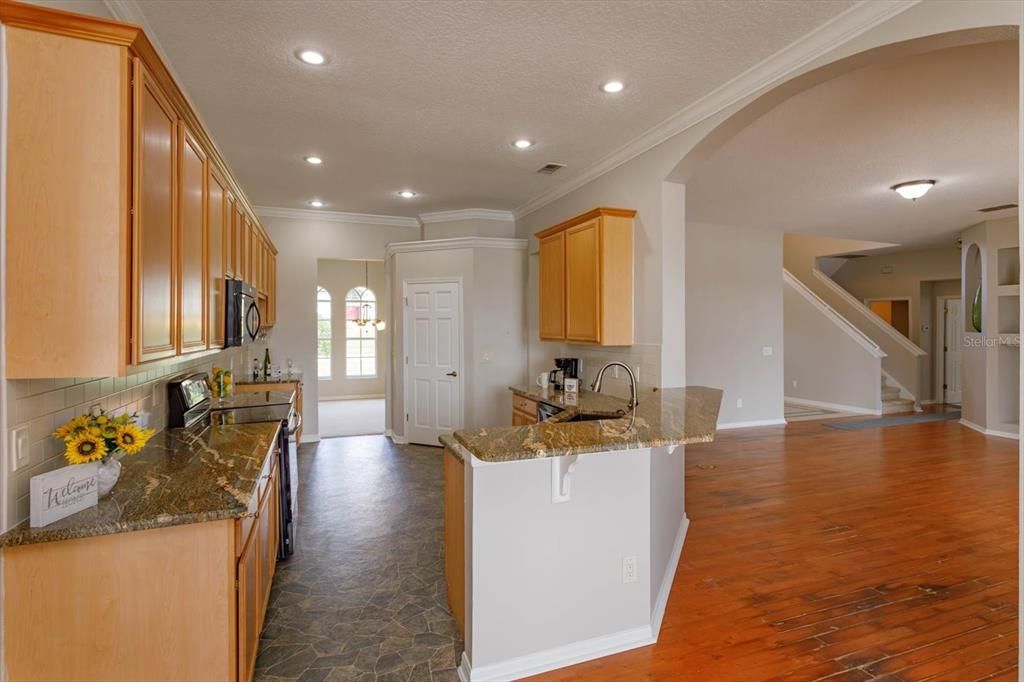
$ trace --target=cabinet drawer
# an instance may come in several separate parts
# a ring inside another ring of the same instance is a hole
[[[534,415],[534,419],[536,417],[537,407],[536,401],[530,399],[513,393],[513,409],[528,414]]]
[[[241,517],[236,519],[235,530],[235,545],[236,557],[240,555],[255,527],[260,502],[260,498],[259,494],[254,494],[250,499],[246,513]]]
[[[261,503],[270,487],[269,483],[276,466],[277,457],[275,448],[267,458],[257,483],[258,497]]]

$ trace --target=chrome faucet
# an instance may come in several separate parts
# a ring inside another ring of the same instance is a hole
[[[629,410],[633,409],[638,405],[636,382],[634,374],[628,365],[618,361],[614,361],[605,365],[598,373],[590,389],[595,392],[600,392],[605,371],[613,366],[619,366],[625,369],[629,377],[630,383],[630,391]]]

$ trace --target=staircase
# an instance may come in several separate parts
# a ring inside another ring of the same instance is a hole
[[[915,412],[915,403],[913,399],[902,397],[900,388],[896,386],[892,386],[887,383],[887,377],[883,374],[881,377],[881,392],[882,402],[881,411],[883,415],[887,414],[907,412]]]

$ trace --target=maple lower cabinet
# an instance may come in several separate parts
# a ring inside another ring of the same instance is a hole
[[[206,156],[199,144],[183,124],[179,124],[179,152],[178,156],[180,181],[178,239],[180,280],[178,287],[178,354],[208,349],[207,289],[209,284],[206,278],[208,245],[207,240],[207,177]]]
[[[126,376],[133,366],[222,347],[222,279],[241,278],[261,287],[266,318],[273,324],[276,302],[276,251],[190,104],[142,30],[137,26],[61,12],[11,0],[1,0],[0,22],[4,27],[6,138],[5,352],[8,379]],[[78,311],[88,326],[65,311]]]
[[[631,345],[633,341],[633,222],[636,212],[632,210],[601,207],[580,215],[535,234],[539,241],[539,327],[541,340],[559,340],[573,343],[607,345]]]

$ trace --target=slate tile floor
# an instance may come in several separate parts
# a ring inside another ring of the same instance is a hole
[[[278,564],[256,666],[256,681],[299,680],[303,682],[453,682],[458,680],[455,667],[464,647],[447,606],[443,564],[443,474],[441,449],[416,446],[397,446],[382,436],[325,439],[314,446],[301,446],[298,456],[299,477],[297,547],[294,557]]]

